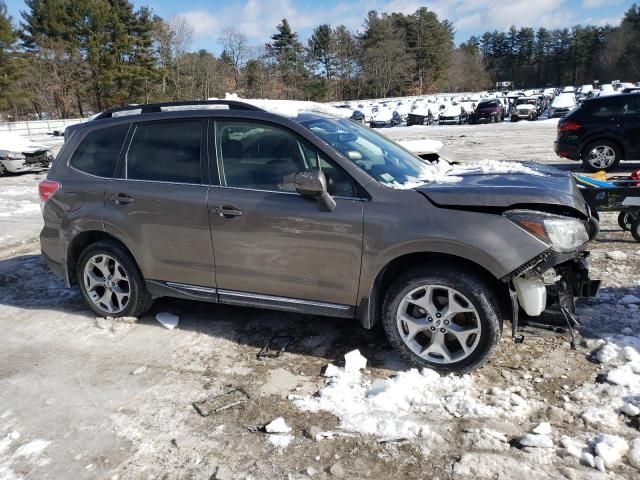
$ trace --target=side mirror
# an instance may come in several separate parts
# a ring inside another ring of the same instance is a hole
[[[327,191],[327,182],[324,173],[318,169],[299,171],[295,176],[294,180],[294,184],[297,192],[306,197],[316,199],[318,206],[321,210],[332,212],[335,208],[336,202]]]

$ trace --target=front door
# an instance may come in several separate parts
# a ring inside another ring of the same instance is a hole
[[[198,120],[146,122],[135,125],[125,152],[119,177],[109,182],[106,188],[104,215],[105,230],[123,241],[132,252],[146,279],[211,288],[215,288],[213,255],[207,206],[208,176],[205,135],[207,121]]]
[[[254,121],[216,121],[216,145],[220,185],[211,188],[208,203],[216,267],[216,281],[221,301],[226,297],[260,295],[355,306],[358,289],[363,236],[363,202],[357,197],[355,185],[349,176],[294,133],[282,127]],[[327,177],[330,191],[338,204],[333,212],[321,211],[314,201],[298,194],[292,186],[295,173],[309,168],[321,168]]]
[[[640,95],[621,96],[624,99],[622,109],[622,124],[623,134],[627,141],[630,147],[625,160],[640,160]]]

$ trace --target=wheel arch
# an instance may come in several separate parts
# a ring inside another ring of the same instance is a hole
[[[129,248],[120,240],[114,236],[106,232],[99,230],[89,230],[80,232],[73,237],[69,243],[67,248],[66,263],[66,281],[69,286],[76,284],[77,272],[76,270],[78,261],[83,251],[90,245],[99,241],[109,240],[115,242],[125,250],[139,269],[137,261]]]
[[[496,298],[499,304],[501,321],[509,317],[510,303],[508,285],[497,278],[488,270],[479,264],[461,256],[436,252],[423,251],[403,254],[391,260],[377,273],[367,297],[362,298],[356,312],[357,317],[364,328],[370,329],[380,321],[385,295],[395,280],[407,270],[422,265],[428,266],[433,265],[445,266],[452,269],[458,268],[473,272],[485,281],[490,287],[496,291]]]
[[[588,138],[584,143],[580,151],[580,159],[584,161],[584,156],[587,152],[587,148],[594,142],[603,141],[611,142],[616,144],[620,150],[622,160],[626,159],[627,153],[627,148],[623,140],[619,138],[609,135],[599,134],[595,134],[592,138]]]

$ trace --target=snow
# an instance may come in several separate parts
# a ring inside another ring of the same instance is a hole
[[[382,380],[371,381],[352,371],[348,373],[342,368],[332,366],[328,385],[318,392],[317,396],[294,398],[293,403],[302,410],[316,412],[321,410],[331,412],[340,419],[339,429],[350,432],[356,432],[383,438],[425,438],[438,442],[439,435],[433,428],[432,419],[457,417],[474,418],[489,418],[493,417],[524,418],[532,411],[534,405],[516,393],[517,389],[507,390],[496,388],[485,394],[477,389],[471,376],[441,376],[429,369],[412,369]]]
[[[18,152],[21,153],[32,153],[44,150],[49,150],[49,147],[34,142],[26,138],[14,133],[0,131],[0,151]]]
[[[268,433],[288,433],[292,431],[291,427],[287,426],[284,419],[281,417],[279,417],[274,420],[265,426],[265,431]]]
[[[268,435],[267,440],[275,447],[279,449],[286,449],[294,438],[294,435],[280,434],[274,434],[272,435]]]
[[[42,452],[51,442],[43,439],[37,439],[23,445],[16,450],[14,454],[17,457],[27,457],[41,454]]]
[[[636,304],[640,304],[640,298],[634,295],[625,295],[620,301],[621,304],[625,305]],[[613,252],[609,252],[607,253],[611,253]]]
[[[553,448],[554,444],[552,439],[547,435],[541,434],[530,433],[523,436],[520,440],[520,444],[524,446],[534,447],[541,448]]]
[[[555,97],[551,104],[551,108],[573,108],[576,104],[575,95],[572,93],[561,93]]]
[[[166,312],[161,312],[156,314],[156,319],[161,325],[170,330],[175,328],[179,325],[180,318],[179,316]]]
[[[347,374],[357,374],[360,370],[364,370],[367,364],[367,360],[357,349],[348,353],[344,356],[345,360],[345,364],[344,371]]]
[[[551,434],[552,430],[551,426],[549,422],[542,422],[531,431],[535,434],[543,435],[547,435]]]
[[[309,101],[280,100],[258,99],[251,99],[241,98],[234,94],[226,93],[225,100],[236,100],[242,102],[248,103],[272,113],[294,118],[304,112],[310,112],[344,118],[348,118],[352,112],[350,109],[340,108],[335,108],[328,105]]]
[[[615,250],[606,253],[606,257],[612,260],[617,261],[622,261],[627,259],[627,254],[621,251]]]
[[[450,174],[455,175],[462,175],[466,173],[499,174],[523,174],[539,176],[544,176],[543,173],[519,162],[512,162],[492,160],[484,160],[473,163],[466,163],[463,165],[456,166],[451,170]]]
[[[631,449],[628,453],[628,457],[631,464],[640,470],[640,437],[637,437],[632,443]]]
[[[610,468],[614,465],[619,462],[629,449],[627,442],[622,438],[616,435],[602,434],[596,439],[596,443],[594,449],[597,455],[596,460],[601,457],[605,467]]]

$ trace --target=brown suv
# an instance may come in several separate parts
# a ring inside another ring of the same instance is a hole
[[[571,176],[557,170],[531,166],[532,175],[520,172],[499,175],[475,170],[458,177],[433,178],[433,169],[424,161],[363,125],[323,113],[312,104],[294,104],[282,116],[241,101],[211,101],[198,104],[159,104],[109,110],[90,121],[67,129],[64,145],[40,188],[45,226],[41,234],[42,253],[49,266],[63,277],[67,286],[78,285],[89,307],[100,316],[141,316],[149,309],[154,298],[165,296],[357,319],[367,329],[381,321],[392,345],[411,363],[448,371],[465,371],[483,364],[498,343],[504,318],[512,321],[514,337],[519,335],[518,325],[538,319],[549,307],[565,313],[570,324],[574,298],[594,292],[584,262],[590,212]]]

